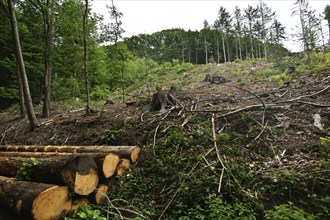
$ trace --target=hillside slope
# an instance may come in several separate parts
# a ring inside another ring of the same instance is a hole
[[[133,207],[140,215],[123,211],[124,216],[151,219],[209,219],[216,218],[229,219],[246,217],[250,219],[272,219],[277,214],[302,216],[306,218],[312,216],[317,219],[324,219],[329,215],[330,199],[330,163],[329,159],[330,147],[330,68],[325,67],[316,72],[306,69],[283,73],[273,69],[272,64],[260,62],[244,62],[216,65],[212,64],[194,67],[182,73],[169,73],[159,78],[157,84],[176,87],[177,106],[169,109],[164,113],[149,111],[150,98],[142,87],[130,93],[136,103],[132,105],[118,104],[96,106],[98,113],[86,117],[83,109],[54,110],[50,119],[39,118],[41,126],[34,131],[29,130],[27,119],[13,116],[8,118],[3,112],[0,123],[0,144],[47,145],[140,145],[143,149],[142,156],[129,174],[118,179],[120,184],[114,186],[110,194],[110,199],[120,199],[113,205],[127,209]],[[219,77],[212,83],[204,80],[208,74]],[[115,211],[111,214],[119,218]]]

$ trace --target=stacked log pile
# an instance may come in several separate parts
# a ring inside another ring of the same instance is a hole
[[[91,203],[100,204],[106,200],[106,195],[109,188],[110,178],[115,175],[122,175],[131,165],[137,161],[140,150],[139,146],[30,146],[0,145],[0,205],[14,210],[17,214],[33,219],[59,219],[83,205]],[[14,178],[19,170],[23,166],[31,162],[31,158],[35,158],[37,164],[30,169],[26,174],[29,180],[21,180]]]

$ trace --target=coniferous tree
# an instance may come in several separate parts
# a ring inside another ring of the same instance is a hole
[[[247,18],[248,26],[248,30],[250,41],[250,53],[248,54],[251,54],[252,58],[254,58],[254,54],[253,37],[253,27],[254,23],[257,19],[259,17],[258,12],[258,8],[254,8],[250,5],[248,5],[248,6],[245,10],[244,8],[245,16],[246,20]]]
[[[204,38],[204,42],[205,54],[205,64],[208,64],[208,46],[207,37],[210,27],[209,28],[209,24],[206,19],[205,21],[204,19],[203,23],[203,27],[202,34]]]
[[[227,46],[227,52],[226,54],[225,38],[229,31],[229,28],[231,19],[229,14],[223,6],[221,6],[218,12],[218,18],[215,23],[215,26],[217,29],[221,34],[222,45],[224,60],[224,62],[227,62],[228,52],[229,48]]]
[[[241,45],[242,29],[242,22],[243,18],[241,13],[241,9],[237,6],[235,6],[234,15],[234,25],[235,31],[236,41],[238,44],[238,46],[236,46],[236,58],[238,58],[242,59],[242,49]],[[239,55],[238,57],[238,53],[239,51]]]
[[[264,2],[261,0],[260,0],[258,9],[259,9],[261,21],[261,37],[263,45],[264,51],[264,56],[267,57],[267,35],[269,28],[269,24],[273,19],[276,13],[274,12],[272,12],[271,8]]]
[[[302,34],[298,34],[299,41],[300,39],[302,41],[303,49],[304,51],[308,51],[310,48],[308,43],[308,39],[306,31],[307,26],[306,25],[306,17],[308,10],[307,11],[308,5],[308,0],[297,0],[295,4],[296,6],[296,7],[292,13],[292,15],[298,15],[299,17],[300,25],[300,29],[301,33]],[[299,37],[299,35],[300,35],[302,36]]]

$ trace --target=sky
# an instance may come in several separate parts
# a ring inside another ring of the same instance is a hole
[[[250,5],[255,7],[259,2],[259,0],[250,1],[246,0],[237,1],[233,0],[157,0],[114,0],[114,3],[118,10],[123,13],[122,22],[122,28],[125,30],[124,37],[129,37],[133,35],[144,34],[151,34],[165,29],[178,28],[182,28],[186,30],[202,30],[205,18],[211,25],[216,20],[220,6],[225,7],[231,14],[236,5],[243,9]],[[289,35],[295,33],[298,20],[298,16],[291,16],[296,0],[263,0],[277,15],[277,20],[281,22],[286,28],[286,30],[289,34],[283,43],[286,48],[296,52],[301,50],[300,43],[295,42],[293,37]],[[92,3],[92,11],[103,15],[105,19],[105,23],[109,23],[108,12],[105,5],[111,5],[111,0],[94,0]],[[317,15],[323,12],[326,5],[330,4],[330,0],[310,0],[309,4],[311,8],[316,10]],[[326,21],[323,20],[324,33],[326,34],[326,41],[328,38],[328,30]]]

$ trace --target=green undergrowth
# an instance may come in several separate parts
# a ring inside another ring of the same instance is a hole
[[[134,219],[145,219],[140,216],[152,219],[195,219],[325,219],[329,214],[329,196],[330,190],[328,182],[330,178],[329,168],[329,161],[325,160],[321,163],[311,172],[306,173],[293,170],[278,170],[274,172],[267,172],[262,175],[249,172],[249,165],[258,157],[266,157],[272,155],[273,149],[269,146],[251,146],[257,153],[252,154],[241,147],[248,137],[242,135],[250,134],[252,138],[260,132],[253,115],[243,114],[234,120],[239,124],[246,125],[237,130],[228,127],[216,135],[216,141],[221,159],[226,168],[224,170],[215,150],[211,150],[214,145],[211,122],[202,117],[194,116],[190,122],[197,125],[192,133],[182,130],[175,126],[165,127],[165,125],[159,127],[160,132],[155,143],[151,143],[145,146],[141,157],[130,173],[120,177],[116,177],[116,182],[109,192],[109,199],[127,201],[119,205],[124,209],[134,207],[141,215],[126,214]]]

